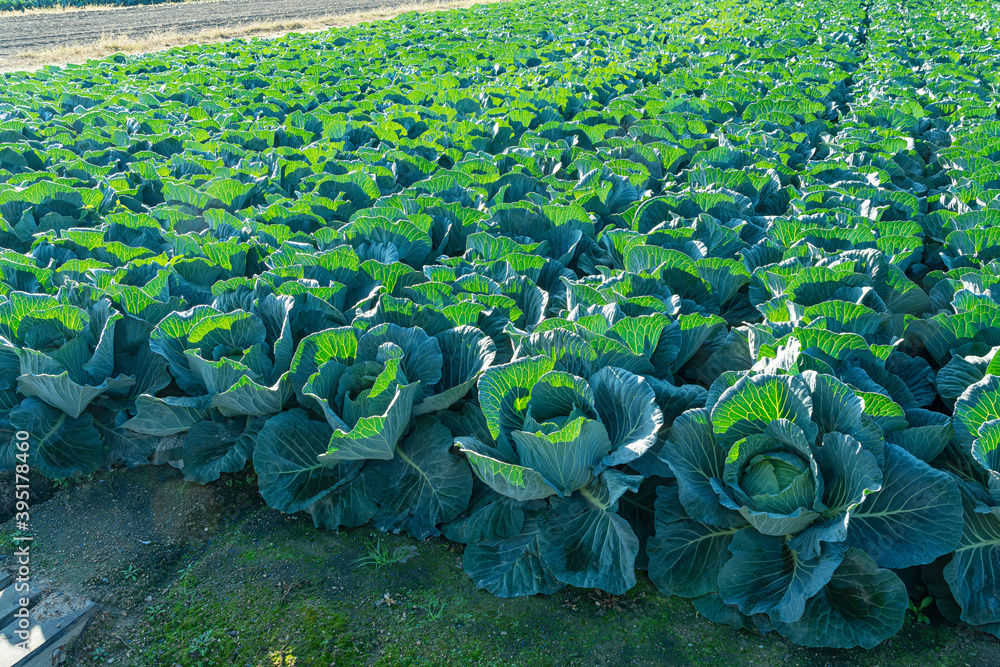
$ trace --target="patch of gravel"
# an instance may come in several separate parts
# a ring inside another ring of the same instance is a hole
[[[32,619],[40,623],[52,619],[66,616],[87,606],[88,600],[82,596],[60,590],[56,590],[45,596],[32,610]],[[46,581],[44,590],[51,589],[52,583]]]

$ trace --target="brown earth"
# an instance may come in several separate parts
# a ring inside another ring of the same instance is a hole
[[[944,622],[930,607],[930,624],[909,617],[899,634],[871,651],[807,649],[795,646],[775,634],[762,636],[707,622],[685,600],[661,595],[642,574],[636,587],[620,598],[568,587],[553,595],[503,600],[477,589],[462,569],[462,547],[435,537],[418,543],[402,535],[380,534],[368,527],[333,532],[314,529],[307,514],[285,515],[264,506],[251,468],[204,486],[184,483],[178,470],[148,466],[130,470],[116,470],[61,484],[45,502],[33,495],[31,513],[31,576],[34,583],[62,593],[69,604],[83,595],[103,608],[71,650],[66,667],[103,665],[137,667],[433,667],[662,667],[751,665],[761,667],[993,667],[1000,664],[1000,643],[995,638]],[[0,514],[0,571],[13,569],[14,522]]]
[[[125,7],[96,7],[77,9],[0,13],[0,71],[31,68],[47,64],[59,64],[103,57],[117,52],[140,53],[191,43],[208,43],[253,36],[272,37],[294,31],[311,31],[391,17],[407,11],[429,11],[469,6],[478,2],[492,2],[498,0],[217,0]]]
[[[299,19],[374,10],[386,6],[406,4],[405,0],[245,0],[219,0],[215,2],[175,3],[117,8],[109,10],[0,16],[0,55],[10,56],[21,50],[35,50],[78,42],[94,41],[110,33],[124,33],[134,37],[162,31],[196,32],[206,28],[231,26],[246,23]]]

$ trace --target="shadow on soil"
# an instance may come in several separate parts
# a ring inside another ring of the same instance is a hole
[[[501,600],[475,588],[461,566],[461,547],[436,538],[420,542],[363,528],[334,533],[314,529],[307,514],[288,516],[263,506],[251,471],[242,471],[205,487],[183,483],[178,472],[165,466],[99,473],[68,488],[55,489],[52,499],[33,508],[33,577],[51,577],[70,592],[81,593],[102,604],[103,610],[73,648],[67,665],[288,667],[450,665],[521,667],[623,665],[845,665],[949,665],[975,667],[1000,664],[1000,641],[951,624],[908,624],[898,636],[871,651],[810,650],[794,646],[775,635],[764,637],[710,623],[696,614],[687,601],[661,596],[643,575],[630,593],[618,598],[571,588],[551,596]],[[12,530],[9,520],[0,531],[0,567],[12,569]]]

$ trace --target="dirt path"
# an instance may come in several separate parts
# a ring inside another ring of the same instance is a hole
[[[204,487],[183,483],[179,472],[167,466],[99,472],[55,493],[47,502],[31,505],[31,578],[37,583],[49,581],[65,594],[82,595],[101,604],[102,611],[73,648],[66,667],[88,667],[100,663],[114,667],[171,667],[177,665],[293,665],[300,667],[396,667],[403,665],[474,665],[481,667],[666,667],[752,665],[759,667],[994,667],[1000,663],[1000,641],[944,622],[931,610],[932,624],[909,622],[895,638],[870,651],[809,649],[794,646],[777,635],[760,636],[709,622],[695,613],[688,601],[659,594],[644,574],[628,594],[616,597],[569,587],[553,595],[501,600],[477,589],[462,568],[462,547],[434,537],[419,543],[401,535],[381,534],[368,527],[333,532],[314,529],[307,514],[283,515],[263,505],[254,475],[248,468]],[[0,521],[0,572],[16,570],[13,521]],[[378,568],[371,563],[375,552],[393,556]]]
[[[16,59],[22,52],[48,50],[96,41],[110,34],[124,34],[134,39],[158,33],[196,33],[218,28],[227,28],[247,24],[274,23],[278,24],[296,20],[316,19],[325,16],[355,14],[413,4],[413,0],[218,0],[213,2],[191,2],[81,11],[0,14],[0,59]]]

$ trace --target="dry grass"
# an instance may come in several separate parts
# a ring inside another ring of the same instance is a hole
[[[34,8],[13,11],[9,14],[16,17],[51,14],[65,14],[85,12],[100,12],[115,11],[135,7],[156,6],[154,5],[134,5],[130,7],[126,7],[112,4],[98,4],[96,5],[72,6],[61,6]],[[186,3],[191,2],[215,2],[220,0],[172,0],[170,4]],[[0,19],[9,13],[0,13]]]
[[[110,31],[96,41],[63,45],[56,48],[22,52],[13,57],[0,57],[0,72],[32,70],[48,65],[60,65],[102,58],[118,53],[127,54],[140,54],[193,44],[209,44],[250,37],[275,38],[291,33],[319,32],[331,28],[387,19],[412,11],[427,12],[466,8],[481,4],[491,4],[506,0],[432,0],[423,2],[419,1],[409,4],[390,6],[372,10],[287,21],[259,22],[223,27],[204,29],[198,32],[165,31],[136,37]],[[102,7],[103,11],[118,9]]]

